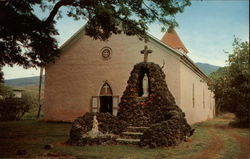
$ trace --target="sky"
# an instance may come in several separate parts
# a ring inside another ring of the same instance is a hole
[[[235,36],[243,41],[249,41],[249,0],[206,0],[200,1],[196,0],[192,0],[192,5],[185,8],[184,12],[176,15],[176,21],[178,22],[179,26],[175,29],[181,39],[189,51],[188,56],[195,62],[209,63],[210,64],[220,66],[225,66],[228,54],[224,51],[232,52],[232,44]],[[83,20],[75,21],[65,16],[63,18],[58,20],[56,26],[60,35],[56,37],[60,45],[61,45],[86,23]],[[4,79],[10,79],[26,77],[37,76],[39,75],[39,69],[27,69],[27,70],[17,66],[11,67],[6,66],[3,67]],[[155,23],[149,26],[149,33],[160,40],[165,32],[161,32],[161,25]],[[47,17],[47,13],[38,13],[43,18]],[[35,12],[40,12],[37,8]],[[61,11],[65,11],[63,7]]]

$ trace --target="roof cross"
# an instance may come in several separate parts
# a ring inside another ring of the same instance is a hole
[[[144,54],[144,62],[147,62],[148,60],[148,54],[153,52],[151,51],[153,50],[149,50],[146,44],[144,47],[144,50],[141,50],[141,54]]]

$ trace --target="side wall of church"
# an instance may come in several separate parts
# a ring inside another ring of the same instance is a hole
[[[129,37],[122,35],[112,36],[107,42],[95,41],[86,36],[83,36],[64,49],[59,59],[58,58],[54,64],[51,64],[46,67],[45,90],[45,101],[43,107],[45,121],[71,121],[87,112],[91,111],[91,100],[93,96],[99,96],[100,90],[106,80],[111,87],[113,95],[121,97],[124,90],[127,84],[127,81],[134,65],[143,60],[143,55],[139,53],[144,47],[145,43],[143,41],[139,41],[136,37]],[[153,62],[163,66],[163,58],[165,61],[164,71],[166,74],[166,80],[169,88],[176,100],[177,104],[180,104],[180,64],[177,56],[172,53],[168,53],[161,47],[150,42],[149,41],[148,48],[153,50],[153,53],[149,55],[149,62]],[[101,55],[101,49],[106,46],[112,48],[112,54],[110,60],[104,60]]]
[[[192,71],[185,63],[181,62],[181,77],[181,103],[180,105],[183,111],[185,112],[187,120],[188,120],[189,124],[191,124],[206,120],[214,117],[214,107],[215,105],[214,101],[213,94],[208,88],[207,83],[199,76]]]
[[[171,93],[172,93],[175,99],[177,105],[180,105],[180,64],[179,60],[180,60],[179,56],[178,56],[171,51],[170,50],[166,52],[166,49],[163,48],[158,44],[152,41],[151,40],[149,44],[146,44],[150,47],[149,48],[153,50],[153,51],[152,55],[150,55],[149,59],[150,63],[151,61],[161,66],[166,76],[165,80]]]

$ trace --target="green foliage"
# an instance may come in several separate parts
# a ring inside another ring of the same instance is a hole
[[[0,1],[0,51],[0,65],[8,64],[12,66],[14,64],[22,65],[25,67],[30,67],[38,65],[43,65],[46,63],[51,62],[58,53],[57,48],[57,42],[53,36],[58,34],[53,25],[44,26],[42,22],[33,12],[33,6],[40,4],[42,0],[20,0],[16,1]]]
[[[6,98],[2,100],[0,100],[0,121],[15,120],[20,120],[23,115],[27,112],[29,111],[30,105],[25,99],[21,98]]]
[[[2,70],[2,67],[0,65],[0,83],[3,83],[4,81],[4,76],[3,78],[4,74]]]
[[[13,92],[11,88],[7,86],[6,86],[2,83],[0,83],[0,96],[5,97],[9,97],[13,96]]]
[[[96,39],[106,40],[113,34],[125,33],[127,35],[137,35],[142,38],[146,38],[147,24],[151,24],[153,22],[158,22],[162,24],[164,28],[177,26],[177,22],[175,20],[175,15],[184,11],[185,7],[191,5],[190,0],[125,0],[127,1],[119,0],[53,0],[44,1],[46,0],[4,0],[0,2],[0,56],[0,65],[10,65],[17,64],[26,67],[30,67],[44,65],[55,60],[55,57],[59,56],[58,46],[54,36],[58,34],[56,29],[54,27],[55,22],[53,17],[62,18],[59,9],[64,6],[67,11],[67,16],[78,20],[82,18],[88,20],[85,28],[86,34]],[[34,6],[40,6],[42,10],[50,12],[48,18],[40,20],[33,10]]]
[[[20,120],[23,116],[25,113],[29,112],[30,109],[34,107],[37,107],[37,101],[35,97],[30,94],[25,92],[22,94],[22,98],[15,98],[13,92],[11,88],[0,84],[0,96],[1,94],[0,103],[0,121],[13,120]]]
[[[30,92],[26,91],[25,90],[22,94],[22,98],[29,106],[29,110],[36,108],[35,109],[38,107],[39,103],[38,104],[38,99],[36,98],[39,98]]]
[[[25,114],[22,118],[22,119],[26,120],[26,119],[30,120],[31,119],[36,119],[37,117],[38,110],[39,106],[38,99],[38,86],[36,85],[27,85],[25,86],[21,86],[15,87],[15,89],[19,89],[24,90],[23,93],[23,95],[26,95],[27,94],[32,102],[33,103],[29,112]],[[41,95],[41,103],[43,103],[43,88],[42,86]],[[41,112],[41,117],[43,114],[43,112]]]
[[[209,84],[211,88],[215,93],[216,106],[218,111],[228,111],[234,113],[239,120],[245,121],[249,121],[249,113],[248,100],[250,99],[249,90],[250,90],[249,83],[249,42],[241,42],[237,39],[235,39],[233,45],[233,53],[228,55],[228,66],[221,68],[217,71],[211,74]]]

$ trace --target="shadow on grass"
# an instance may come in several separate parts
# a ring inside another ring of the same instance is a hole
[[[67,140],[69,131],[71,127],[71,124],[57,124],[47,123],[42,121],[34,120],[25,120],[21,121],[18,121],[0,122],[0,158],[3,157],[13,157],[15,156],[17,151],[20,150],[27,150],[28,154],[32,154],[42,152],[44,151],[43,146],[44,148],[44,145],[52,143],[61,141],[65,141]]]

